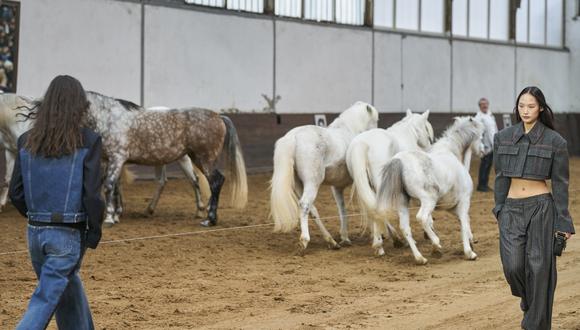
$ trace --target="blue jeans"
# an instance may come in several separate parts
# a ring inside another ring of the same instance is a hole
[[[56,314],[56,321],[59,329],[94,329],[91,313],[81,280],[78,273],[85,250],[81,238],[81,232],[74,228],[51,226],[34,226],[28,225],[28,243],[31,260],[38,279],[38,284],[31,298],[26,312],[17,327],[18,330],[46,329],[53,315]]]

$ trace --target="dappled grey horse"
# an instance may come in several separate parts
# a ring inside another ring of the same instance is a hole
[[[107,206],[105,220],[106,224],[111,225],[115,223],[115,187],[125,163],[157,166],[180,160],[185,156],[189,157],[195,166],[204,174],[210,185],[211,195],[209,202],[207,218],[201,224],[208,227],[217,223],[217,210],[221,188],[226,178],[217,168],[217,162],[224,148],[226,177],[231,179],[230,203],[235,207],[244,207],[247,200],[247,182],[245,166],[240,144],[235,127],[229,118],[206,109],[190,108],[157,111],[157,110],[142,111],[140,107],[130,102],[111,98],[92,92],[86,92],[91,105],[87,114],[87,125],[95,129],[103,138],[104,153],[107,160],[107,170],[105,188]]]

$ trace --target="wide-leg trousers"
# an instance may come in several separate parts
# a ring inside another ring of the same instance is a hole
[[[498,217],[500,238],[500,254],[505,276],[513,295],[521,298],[521,305],[524,315],[521,325],[525,330],[542,330],[551,329],[551,316],[557,277],[556,268],[556,259],[553,253],[555,210],[553,199],[549,193],[520,199],[507,199]]]

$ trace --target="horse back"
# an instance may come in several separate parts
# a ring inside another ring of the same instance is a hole
[[[128,132],[128,149],[131,160],[141,163],[164,163],[178,159],[185,155],[192,155],[196,158],[206,159],[211,162],[215,161],[221,152],[226,134],[226,127],[219,115],[213,111],[202,109],[179,109],[181,110],[158,111],[145,111],[136,116]]]

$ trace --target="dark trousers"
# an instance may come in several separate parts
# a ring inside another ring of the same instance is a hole
[[[551,329],[551,323],[552,309],[556,284],[556,259],[553,253],[555,209],[551,194],[543,194],[521,199],[508,199],[499,214],[500,254],[505,276],[513,295],[521,298],[521,307],[524,312],[524,316],[521,325],[525,330],[546,330]]]
[[[478,189],[487,189],[490,171],[493,164],[493,152],[490,152],[490,153],[481,158],[480,169],[479,167],[478,184]]]

